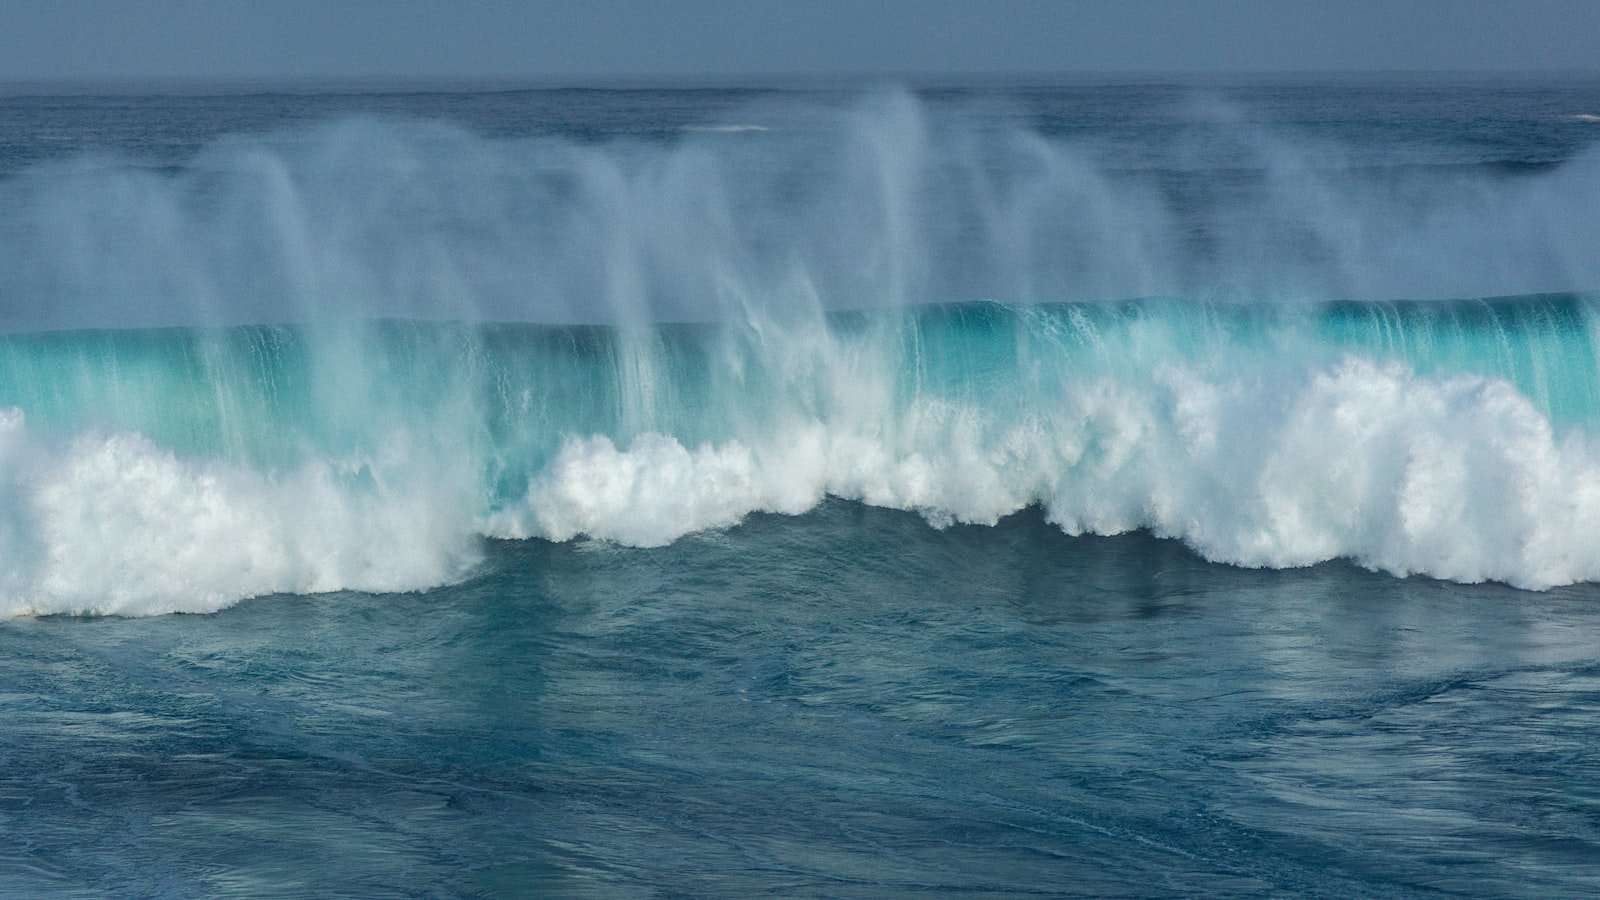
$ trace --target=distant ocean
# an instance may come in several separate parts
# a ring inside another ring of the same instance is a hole
[[[0,93],[0,896],[1237,896],[1585,895],[1600,887],[1600,78],[1366,77],[1174,83],[1157,79],[861,88],[165,87]]]

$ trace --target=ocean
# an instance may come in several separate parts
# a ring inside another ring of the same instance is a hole
[[[1147,78],[760,87],[278,84],[7,87],[0,102],[0,896],[186,897],[1215,896],[1575,896],[1600,890],[1600,78],[1371,75],[1175,81]]]

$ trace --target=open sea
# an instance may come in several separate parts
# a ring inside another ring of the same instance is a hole
[[[1157,78],[884,86],[153,85],[0,89],[0,897],[1580,896],[1600,889],[1600,77],[1393,76],[1168,81]]]

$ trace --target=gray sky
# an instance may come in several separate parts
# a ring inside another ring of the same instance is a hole
[[[916,2],[817,0],[633,0],[387,0],[5,0],[0,3],[0,80],[153,78],[454,77],[577,79],[629,76],[933,75],[966,73],[1207,72],[1373,70],[1595,70],[1600,67],[1600,0],[1116,0],[1059,0],[923,0]]]

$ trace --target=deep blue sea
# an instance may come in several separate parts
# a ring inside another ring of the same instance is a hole
[[[1600,78],[1355,76],[1183,82],[1131,79],[895,86],[144,85],[0,90],[0,897],[1575,896],[1600,892]]]

